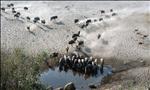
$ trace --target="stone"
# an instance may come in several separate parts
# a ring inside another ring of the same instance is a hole
[[[53,87],[51,86],[49,86],[45,89],[48,90],[53,90]]]
[[[64,86],[64,90],[75,90],[76,89],[74,84],[71,82],[69,83]]]
[[[64,90],[63,87],[60,87],[55,90]]]
[[[98,88],[95,86],[97,85],[92,84],[91,85],[90,83],[89,88],[94,89]]]

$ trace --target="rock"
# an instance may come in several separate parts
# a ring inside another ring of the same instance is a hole
[[[73,83],[71,82],[69,83],[64,86],[64,90],[75,90],[76,89]]]
[[[63,87],[60,87],[55,90],[64,90]]]
[[[89,88],[94,89],[98,88],[93,84],[91,84],[90,83]]]
[[[53,87],[51,86],[49,86],[45,89],[48,90],[53,90]]]

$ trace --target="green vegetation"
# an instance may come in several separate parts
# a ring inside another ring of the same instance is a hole
[[[48,56],[45,52],[39,54],[35,56],[29,56],[24,54],[23,50],[19,49],[15,49],[13,53],[6,53],[2,51],[1,52],[1,89],[4,90],[43,90],[46,88],[38,81],[38,77],[40,72],[40,66]]]

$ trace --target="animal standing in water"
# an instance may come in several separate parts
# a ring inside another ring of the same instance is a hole
[[[100,60],[101,62],[101,64],[100,71],[102,75],[104,71],[103,66],[104,68],[104,59],[102,58]]]

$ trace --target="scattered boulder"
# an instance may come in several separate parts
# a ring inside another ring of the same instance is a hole
[[[95,86],[97,85],[92,84],[91,85],[90,83],[89,88],[94,89],[98,88]]]
[[[45,89],[48,90],[53,90],[53,87],[51,86],[49,86]]]
[[[64,90],[63,87],[60,87],[55,90]]]
[[[64,90],[75,90],[76,89],[74,84],[71,82],[69,83],[64,86]]]

